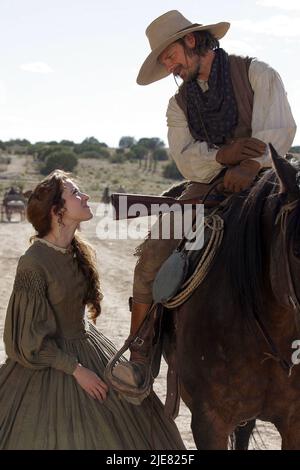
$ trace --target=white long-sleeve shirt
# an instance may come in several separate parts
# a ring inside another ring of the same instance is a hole
[[[254,93],[252,120],[252,136],[262,140],[267,144],[271,142],[280,155],[284,155],[290,150],[296,131],[296,126],[282,81],[278,73],[267,64],[253,59],[249,68],[249,80]],[[185,115],[177,103],[174,95],[169,102],[167,113],[168,137],[170,152],[179,170],[186,179],[203,183],[209,183],[219,173],[223,166],[216,161],[217,149],[209,149],[206,142],[196,141],[191,135]],[[272,166],[269,147],[264,155],[256,159],[264,167]],[[198,79],[199,85],[205,92],[208,88],[208,83]]]

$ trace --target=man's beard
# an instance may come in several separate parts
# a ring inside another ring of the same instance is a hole
[[[188,82],[190,82],[197,79],[200,73],[201,68],[200,63],[194,68],[196,69],[188,73],[188,75],[185,81]]]
[[[190,71],[187,72],[187,74],[186,78],[183,79],[180,75],[180,70],[176,71],[175,70],[174,77],[176,78],[178,77],[182,79],[183,81],[188,82],[192,81],[198,78],[201,68],[201,67],[200,63],[195,66],[194,70]]]

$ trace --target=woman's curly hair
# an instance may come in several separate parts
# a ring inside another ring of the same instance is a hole
[[[55,214],[59,214],[64,208],[65,201],[62,196],[66,180],[70,180],[69,174],[59,170],[55,170],[38,184],[29,197],[27,208],[27,218],[36,231],[36,235],[30,239],[32,240],[36,237],[43,238],[50,232],[52,219],[51,212],[52,207]],[[95,324],[97,318],[101,312],[101,307],[100,303],[103,297],[101,292],[99,276],[96,263],[95,250],[76,233],[72,241],[72,246],[77,259],[79,267],[88,282],[87,294],[83,302],[88,305],[89,317]]]

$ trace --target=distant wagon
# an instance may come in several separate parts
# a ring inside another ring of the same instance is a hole
[[[19,188],[11,187],[4,195],[1,206],[1,220],[2,222],[6,221],[11,222],[13,214],[20,214],[20,221],[25,220],[26,202],[26,197]]]

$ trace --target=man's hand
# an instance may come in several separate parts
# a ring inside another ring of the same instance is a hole
[[[84,367],[80,364],[78,364],[73,374],[78,383],[91,397],[100,401],[105,401],[108,390],[108,386],[92,371]]]
[[[243,138],[233,139],[230,143],[223,146],[218,150],[216,157],[216,161],[221,164],[226,165],[236,165],[241,162],[245,160],[250,159],[261,157],[265,153],[266,149],[266,144],[258,139],[251,137],[249,138]]]
[[[257,161],[253,160],[243,160],[240,164],[233,167],[227,170],[224,177],[224,188],[229,191],[234,192],[239,192],[246,189],[250,187],[258,173],[261,167],[261,166]]]

